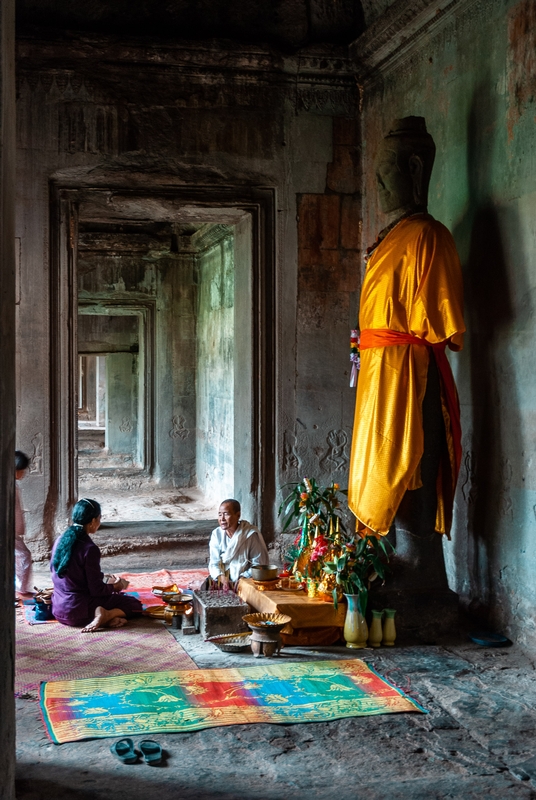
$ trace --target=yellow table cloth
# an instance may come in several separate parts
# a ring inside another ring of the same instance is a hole
[[[346,613],[346,606],[344,602],[339,604],[338,610],[334,608],[333,604],[309,597],[303,592],[291,592],[282,590],[268,591],[259,591],[252,579],[241,578],[237,592],[239,596],[257,611],[267,613],[277,613],[289,615],[292,621],[283,629],[282,633],[292,633],[294,629],[328,627],[343,627]]]

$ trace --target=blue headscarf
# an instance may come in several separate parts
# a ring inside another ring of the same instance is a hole
[[[84,532],[84,526],[90,524],[93,520],[101,515],[101,505],[96,501],[85,498],[78,501],[73,509],[72,518],[73,522],[71,526],[62,534],[55,551],[52,565],[58,577],[63,577],[69,563],[75,543],[79,540]]]

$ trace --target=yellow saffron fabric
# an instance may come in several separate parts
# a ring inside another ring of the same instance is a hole
[[[358,381],[349,480],[349,506],[361,525],[381,534],[387,534],[406,490],[420,488],[420,463],[424,446],[422,407],[426,386],[430,347],[405,344],[366,349],[361,352],[361,367]],[[359,323],[361,330],[386,329],[414,335],[434,345],[445,341],[453,351],[463,347],[463,288],[460,264],[453,238],[447,228],[428,214],[418,214],[404,219],[385,237],[370,258],[362,288]],[[438,481],[438,502],[436,530],[449,535],[452,512],[453,490],[443,473]],[[450,459],[452,464],[452,444],[449,440],[448,416],[443,403]]]

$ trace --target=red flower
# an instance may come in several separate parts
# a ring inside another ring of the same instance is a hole
[[[313,543],[313,549],[310,558],[311,561],[316,561],[325,556],[328,551],[329,543],[323,535],[319,534],[315,539]]]

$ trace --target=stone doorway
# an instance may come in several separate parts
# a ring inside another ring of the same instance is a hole
[[[261,521],[266,498],[260,496],[260,486],[274,484],[273,472],[266,478],[266,448],[257,426],[273,438],[273,403],[265,404],[273,391],[273,380],[266,380],[261,349],[273,340],[273,315],[266,315],[265,274],[266,260],[260,236],[263,231],[258,207],[187,205],[176,211],[177,197],[133,194],[118,201],[111,191],[58,190],[57,200],[66,212],[58,227],[58,281],[63,287],[76,286],[76,291],[59,293],[64,305],[52,310],[57,332],[56,358],[60,368],[53,386],[53,405],[57,410],[64,401],[72,413],[57,415],[59,436],[54,441],[59,483],[57,524],[61,525],[77,496],[94,496],[102,502],[108,522],[211,519],[224,496],[237,496],[248,518]],[[72,320],[71,330],[61,325],[61,311]]]

